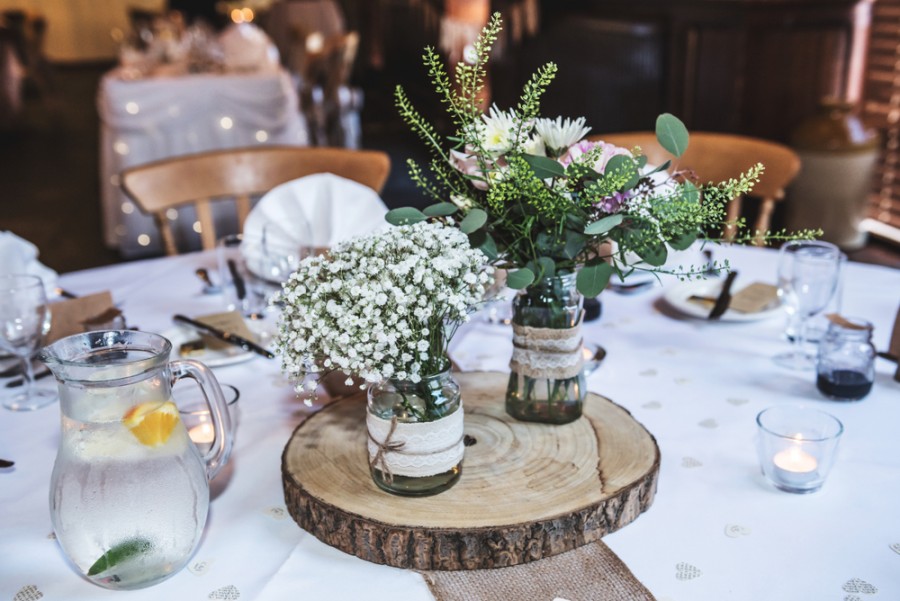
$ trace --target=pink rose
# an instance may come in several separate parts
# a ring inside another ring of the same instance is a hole
[[[450,158],[452,166],[463,174],[473,176],[482,179],[473,179],[469,180],[476,189],[483,190],[487,190],[488,186],[487,180],[487,173],[483,172],[476,155],[470,152],[461,152],[454,150],[450,150]],[[504,161],[501,159],[485,159],[484,162],[485,169],[491,170],[503,165]]]
[[[598,159],[591,166],[595,171],[602,174],[608,162],[613,156],[620,155],[631,155],[630,151],[624,148],[620,147],[601,141],[592,142],[592,141],[583,140],[573,145],[560,157],[559,161],[564,167],[568,167],[572,162],[583,162],[582,156],[598,147],[602,149]]]

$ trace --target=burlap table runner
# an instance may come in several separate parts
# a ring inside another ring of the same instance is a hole
[[[615,553],[600,540],[574,550],[542,560],[517,566],[487,570],[455,571],[430,571],[422,573],[436,601],[551,601],[559,597],[570,601],[654,601],[654,597],[635,577]]]

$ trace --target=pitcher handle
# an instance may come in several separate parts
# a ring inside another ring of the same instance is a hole
[[[205,463],[208,480],[212,480],[225,465],[230,455],[233,443],[230,417],[224,397],[218,382],[210,369],[201,363],[190,360],[176,360],[169,363],[172,374],[172,383],[186,377],[194,379],[199,385],[209,408],[215,437],[212,446],[202,458]]]

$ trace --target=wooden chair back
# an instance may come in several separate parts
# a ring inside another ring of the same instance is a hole
[[[278,185],[305,176],[318,173],[332,173],[363,184],[380,193],[389,174],[390,160],[387,154],[379,151],[353,150],[338,148],[321,148],[268,146],[208,152],[171,158],[127,169],[121,173],[120,182],[125,193],[145,213],[153,216],[160,231],[167,255],[176,255],[178,251],[166,212],[170,209],[190,205],[195,206],[199,222],[202,247],[207,250],[215,247],[216,235],[211,203],[233,199],[236,206],[238,226],[241,230],[251,207],[251,197],[264,193]]]
[[[662,165],[667,160],[673,161],[670,171],[685,170],[693,171],[699,183],[718,182],[734,178],[757,163],[761,163],[766,167],[751,195],[760,198],[761,202],[758,215],[753,227],[754,232],[760,234],[770,229],[771,216],[776,203],[784,199],[785,190],[800,170],[800,159],[794,151],[779,143],[761,139],[731,134],[707,132],[691,132],[688,148],[680,158],[675,158],[658,143],[654,132],[642,131],[589,136],[590,140],[601,140],[630,149],[639,146],[650,164]],[[727,208],[727,219],[734,222],[741,214],[742,197],[732,199]],[[735,234],[735,227],[727,227],[723,234],[726,239],[732,239]],[[757,243],[762,239],[757,235]]]

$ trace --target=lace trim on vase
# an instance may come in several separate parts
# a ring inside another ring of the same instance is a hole
[[[561,329],[524,326],[513,324],[513,350],[510,366],[512,371],[532,378],[565,379],[577,376],[581,372],[584,362],[584,357],[582,352],[583,340],[581,334],[581,320],[574,327]]]
[[[382,471],[389,482],[396,475],[411,477],[426,477],[446,472],[460,463],[464,455],[463,432],[463,411],[461,403],[459,408],[450,415],[432,422],[401,423],[394,419],[389,420],[367,413],[368,449],[370,465]]]

